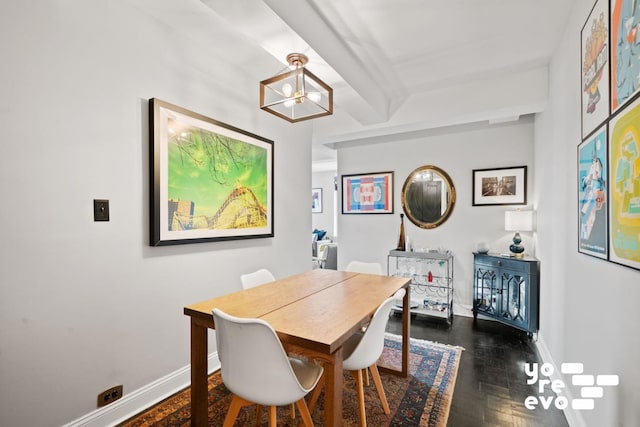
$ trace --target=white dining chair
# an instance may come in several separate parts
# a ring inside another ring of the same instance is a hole
[[[258,270],[254,272],[241,275],[241,281],[243,289],[247,289],[261,285],[267,283],[272,282],[276,280],[273,274],[268,270],[263,268]],[[295,417],[295,406],[293,403],[291,406],[291,418],[294,419]],[[257,418],[259,418],[261,413],[261,408],[262,407],[258,406],[257,411]]]
[[[312,427],[313,423],[308,406],[304,398],[317,384],[323,373],[323,368],[317,364],[288,356],[273,328],[266,322],[260,319],[234,317],[214,307],[213,312],[218,354],[221,365],[221,373],[224,384],[233,394],[232,401],[222,427],[232,427],[242,407],[255,404],[269,407],[269,427],[276,426],[276,407],[295,403],[305,426]],[[259,425],[261,412],[257,411],[256,425]]]
[[[364,398],[363,371],[367,369],[370,371],[385,414],[389,414],[390,410],[377,366],[377,362],[380,358],[384,349],[385,330],[392,306],[405,296],[405,289],[400,289],[391,297],[385,300],[376,310],[366,330],[355,334],[347,340],[343,347],[343,370],[352,372],[356,383],[359,411],[360,427],[366,427],[366,414]],[[324,377],[310,396],[309,409],[312,412],[324,383]]]
[[[370,262],[366,262],[358,261],[354,260],[349,263],[346,268],[345,271],[351,272],[355,272],[368,274],[372,274],[383,275],[383,269],[381,263]]]
[[[269,270],[265,269],[260,269],[254,272],[241,275],[240,277],[243,289],[248,289],[265,283],[272,282],[276,280],[273,274]]]
[[[324,268],[327,257],[328,252],[328,248],[330,244],[331,243],[322,243],[318,248],[317,252],[317,256],[312,257],[312,260],[314,264],[313,267],[316,268]]]

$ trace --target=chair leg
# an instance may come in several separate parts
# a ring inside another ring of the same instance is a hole
[[[233,427],[235,421],[239,413],[241,408],[245,406],[251,405],[254,403],[234,395],[231,404],[224,421],[223,427]]]
[[[292,403],[290,406],[290,418],[293,420],[295,420],[296,415],[295,412],[295,403]]]
[[[382,383],[378,369],[375,362],[369,369],[373,378],[376,388],[378,392],[383,409],[385,414],[390,414],[390,410],[384,389]]]
[[[274,406],[270,406],[269,409],[269,426],[272,427],[276,427],[277,425],[277,414],[276,409],[278,409]]]
[[[312,413],[315,406],[322,390],[324,383],[325,378],[323,374],[316,385],[316,386],[312,392],[310,398],[308,405],[309,412]]]
[[[261,425],[262,407],[261,405],[257,405],[256,410],[256,416],[255,427],[260,427]]]
[[[294,403],[298,406],[298,408],[299,412],[304,425],[307,427],[314,427],[313,423],[309,409],[304,398],[303,398]]]
[[[352,371],[356,384],[358,403],[359,411],[360,427],[366,427],[366,415],[364,397],[363,379],[362,370],[355,370],[357,371]]]
[[[368,368],[366,368],[363,370],[364,380],[364,385],[368,387],[370,384],[368,370]]]

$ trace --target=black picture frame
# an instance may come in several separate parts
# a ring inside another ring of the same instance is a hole
[[[149,102],[150,217],[150,246],[159,246],[254,238],[274,237],[274,196],[273,141],[153,97]]]
[[[472,182],[473,195],[472,206],[510,205],[527,205],[527,166],[515,166],[513,167],[507,167],[483,169],[474,169],[472,175],[473,175]]]

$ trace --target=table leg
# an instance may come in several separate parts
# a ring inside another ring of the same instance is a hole
[[[343,383],[343,351],[341,347],[333,354],[332,361],[324,364],[325,388],[325,421],[324,425],[327,427],[336,427],[343,425],[342,415]]]
[[[191,326],[191,385],[190,389],[191,397],[191,427],[208,426],[208,356],[207,358],[208,345],[207,340],[208,328],[197,324],[192,317]]]
[[[402,347],[402,376],[407,377],[409,372],[408,368],[409,364],[410,344],[410,320],[411,316],[410,311],[410,292],[411,286],[407,286],[406,289],[405,295],[403,299],[403,329],[402,334],[403,338]]]

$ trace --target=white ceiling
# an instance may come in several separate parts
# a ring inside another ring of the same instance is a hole
[[[201,0],[200,6],[193,4],[199,0],[129,0],[183,31],[193,31],[196,38],[215,31],[218,42],[225,39],[226,52],[232,52],[241,39],[246,56],[247,65],[258,70],[262,80],[277,72],[273,65],[278,61],[284,67],[286,55],[293,52],[305,53],[309,58],[308,68],[334,88],[334,115],[314,120],[314,160],[325,161],[336,155],[324,145],[333,147],[364,140],[398,138],[398,135],[482,120],[499,121],[516,119],[522,115],[540,111],[546,95],[546,68],[561,35],[575,0],[209,0]],[[487,95],[482,88],[491,84],[495,89]],[[443,106],[456,100],[459,105]]]

